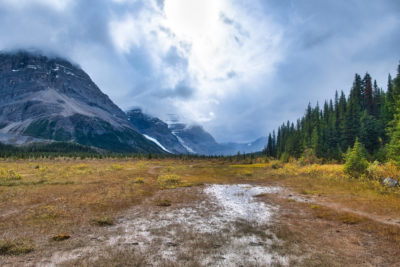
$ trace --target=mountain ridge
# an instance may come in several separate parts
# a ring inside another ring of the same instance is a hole
[[[22,51],[12,53],[0,52],[0,132],[6,134],[12,134],[59,141],[73,141],[83,145],[92,146],[117,152],[146,152],[165,153],[156,144],[146,139],[129,121],[126,114],[105,95],[81,68],[61,58],[53,58]]]

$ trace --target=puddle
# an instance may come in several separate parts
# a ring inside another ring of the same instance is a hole
[[[132,248],[146,256],[151,265],[163,265],[164,261],[180,263],[185,266],[196,263],[201,265],[214,266],[227,266],[248,265],[263,266],[275,263],[287,266],[287,258],[279,255],[272,251],[271,245],[280,241],[268,230],[272,223],[272,216],[279,208],[257,200],[254,196],[263,193],[278,193],[282,188],[274,187],[263,187],[241,184],[239,185],[209,185],[204,188],[190,189],[198,191],[199,201],[182,206],[173,206],[160,209],[146,209],[140,206],[134,208],[118,221],[117,225],[106,229],[107,233],[101,238],[93,236],[87,237],[93,241],[91,245],[86,247],[67,252],[61,252],[54,254],[50,261],[49,266],[64,262],[70,254],[70,259],[83,256],[86,251],[91,251],[91,255],[108,248]],[[175,190],[191,190],[179,188]]]

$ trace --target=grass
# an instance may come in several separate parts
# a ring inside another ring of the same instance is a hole
[[[191,160],[168,159],[160,160],[117,159],[85,159],[57,158],[52,160],[47,159],[25,160],[0,159],[0,215],[0,232],[3,240],[32,240],[32,242],[9,242],[4,241],[0,243],[0,255],[19,255],[32,251],[35,246],[35,253],[44,253],[48,248],[51,237],[56,233],[71,233],[74,237],[71,241],[52,243],[58,246],[72,242],[76,239],[75,233],[100,230],[97,226],[106,226],[115,224],[114,219],[123,211],[133,206],[142,204],[157,192],[163,189],[163,197],[155,205],[166,206],[179,201],[179,195],[176,189],[180,187],[201,185],[215,183],[233,184],[238,183],[251,183],[284,186],[309,197],[321,195],[343,206],[378,215],[400,217],[400,188],[386,188],[380,184],[379,177],[385,175],[397,178],[400,172],[395,166],[375,164],[369,171],[370,178],[352,179],[343,173],[343,166],[338,164],[322,165],[301,165],[295,162],[284,164],[274,161],[245,164],[233,162],[223,159]],[[400,233],[393,228],[387,226],[379,228],[369,229],[368,223],[364,219],[352,214],[339,214],[327,208],[316,206],[308,206],[312,213],[317,219],[334,221],[345,225],[362,227],[367,230],[394,240],[400,239]],[[294,200],[288,200],[290,205],[301,205]],[[263,195],[259,195],[260,201],[264,201]]]
[[[365,212],[374,213],[387,216],[396,216],[400,215],[400,188],[389,188],[382,185],[380,178],[388,176],[398,179],[400,172],[394,165],[390,163],[383,165],[374,165],[374,171],[369,170],[375,174],[370,177],[363,177],[356,179],[350,177],[343,172],[343,165],[335,164],[320,165],[316,164],[303,166],[297,163],[290,163],[284,164],[278,169],[271,167],[278,163],[272,161],[268,163],[266,171],[270,176],[278,178],[283,185],[292,188],[303,195],[312,196],[324,196],[335,199],[333,200],[350,208],[359,209]]]

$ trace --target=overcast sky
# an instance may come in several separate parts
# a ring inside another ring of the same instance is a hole
[[[294,120],[302,115],[309,101],[313,104],[334,96],[335,90],[349,91],[355,72],[362,74],[368,71],[381,87],[386,88],[388,72],[394,74],[400,59],[400,0],[168,0],[0,0],[0,50],[25,49],[36,49],[67,58],[80,65],[112,100],[123,109],[138,106],[148,113],[166,120],[171,113],[178,114],[184,121],[199,123],[212,133],[218,141],[248,141],[267,134],[287,119]]]

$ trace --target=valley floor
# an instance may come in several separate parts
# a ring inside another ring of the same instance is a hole
[[[350,179],[344,175],[341,165],[323,165],[301,166],[295,164],[234,162],[222,159],[208,160],[141,160],[119,159],[88,160],[57,159],[53,160],[4,160],[0,162],[0,266],[240,266],[400,266],[400,190],[385,188],[375,181]]]

